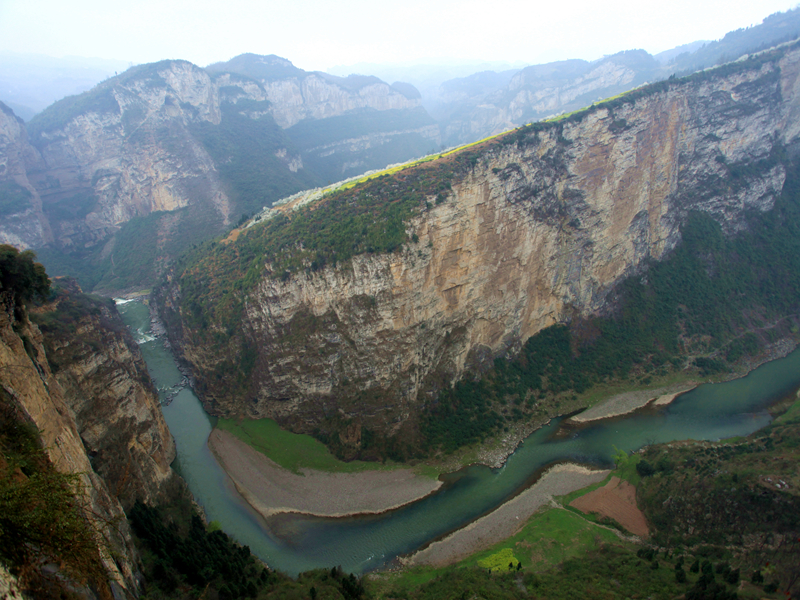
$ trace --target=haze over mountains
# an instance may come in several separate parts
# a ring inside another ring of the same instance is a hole
[[[330,566],[288,581],[198,515],[180,475],[169,468],[176,452],[159,403],[190,399],[189,384],[209,413],[240,425],[268,417],[292,432],[278,444],[305,470],[308,442],[321,443],[328,458],[374,460],[363,475],[389,459],[449,473],[462,464],[498,465],[538,426],[604,399],[628,403],[622,413],[705,380],[742,374],[797,347],[800,336],[800,13],[796,9],[711,43],[690,44],[656,56],[632,48],[594,61],[576,59],[519,68],[503,65],[456,77],[426,73],[416,82],[365,74],[308,73],[281,56],[246,54],[204,68],[182,59],[130,67],[77,95],[62,98],[26,121],[0,100],[0,555],[0,597],[305,598],[596,597],[735,598],[742,587],[751,598],[791,596],[800,584],[800,483],[797,472],[798,407],[792,387],[787,418],[755,439],[649,448],[646,461],[613,447],[619,475],[639,488],[652,541],[620,539],[605,526],[555,507],[591,530],[585,543],[570,533],[564,543],[587,573],[577,573],[550,542],[561,536],[548,526],[544,538],[509,538],[498,562],[439,571],[395,587],[404,570],[361,580]],[[293,544],[302,535],[316,545],[325,542],[267,511],[247,528]],[[75,275],[87,292],[138,297],[133,338],[109,299],[85,296],[71,279],[50,281],[56,275]],[[157,344],[183,368],[175,381],[156,389],[147,372],[158,373],[146,343]],[[509,533],[534,522],[507,502]],[[217,478],[192,483],[188,483],[236,494]],[[557,556],[558,571],[548,570],[542,554]],[[150,320],[167,345],[144,333]],[[271,453],[250,436],[251,452]],[[324,500],[343,490],[332,479]],[[599,402],[600,417],[619,415]],[[381,516],[356,521],[369,529]],[[382,167],[427,154],[409,165]],[[203,431],[178,413],[188,430]]]
[[[220,233],[240,219],[292,193],[481,138],[550,115],[573,110],[644,83],[702,68],[796,37],[800,27],[800,10],[774,14],[758,26],[729,33],[720,41],[678,48],[655,57],[641,50],[629,50],[591,62],[578,59],[514,69],[482,72],[438,83],[423,71],[416,83],[427,86],[424,96],[412,83],[385,82],[370,74],[342,76],[304,71],[282,57],[245,54],[203,69],[184,61],[167,61],[134,67],[97,85],[91,91],[59,100],[23,124],[8,103],[3,112],[3,159],[0,240],[35,249],[54,271],[78,275],[91,288],[101,283],[105,290],[145,284],[171,259],[193,244]],[[17,106],[26,97],[10,94]],[[72,77],[70,85],[86,85]],[[6,65],[7,80],[14,69]]]

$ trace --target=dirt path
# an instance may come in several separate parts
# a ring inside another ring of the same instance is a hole
[[[608,475],[609,471],[593,471],[577,465],[565,464],[555,466],[549,470],[531,487],[487,515],[412,555],[401,560],[406,566],[421,565],[443,566],[454,563],[474,553],[487,548],[515,534],[539,508],[549,503],[553,497],[563,495],[601,481]]]
[[[442,485],[441,481],[420,476],[409,469],[399,469],[388,471],[366,471],[358,473],[333,473],[305,470],[301,476],[282,468],[262,454],[227,432],[216,429],[211,432],[208,442],[210,449],[246,501],[265,518],[281,512],[294,512],[325,516],[342,516],[365,513],[377,513],[401,506],[430,494]]]
[[[636,504],[635,489],[631,484],[616,477],[612,477],[610,481],[604,486],[572,501],[569,505],[585,513],[592,512],[612,519],[621,525],[627,530],[640,537],[646,537],[650,534],[645,517]]]

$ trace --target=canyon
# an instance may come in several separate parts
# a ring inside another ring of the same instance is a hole
[[[158,297],[174,346],[195,375],[203,403],[211,414],[251,418],[272,417],[300,431],[310,431],[327,417],[349,422],[339,434],[358,443],[362,425],[390,435],[436,401],[439,391],[468,374],[481,374],[496,357],[513,356],[527,339],[550,325],[614,312],[613,291],[624,280],[645,274],[648,265],[669,255],[681,241],[681,228],[691,213],[708,214],[729,236],[745,229],[749,213],[769,211],[782,192],[788,163],[777,157],[795,153],[800,123],[797,119],[800,51],[794,44],[714,71],[652,85],[563,119],[528,127],[463,151],[377,180],[384,191],[409,185],[420,201],[405,222],[405,242],[391,253],[363,252],[335,265],[312,266],[310,254],[304,267],[282,273],[276,262],[303,247],[290,244],[251,259],[246,285],[219,292],[213,282],[234,266],[214,257],[224,250],[234,256],[256,253],[259,223],[173,273]],[[325,227],[321,216],[327,203],[346,202],[372,192],[368,182],[346,196],[325,198],[297,212]],[[418,182],[434,180],[458,156],[462,160],[447,188]],[[224,321],[220,294],[231,307],[236,298],[243,308],[234,321]],[[189,319],[189,291],[202,297],[201,318]],[[294,219],[291,208],[280,207],[287,219]]]

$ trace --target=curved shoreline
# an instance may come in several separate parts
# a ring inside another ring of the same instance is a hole
[[[377,514],[396,509],[421,499],[437,490],[443,482],[418,475],[410,469],[376,470],[353,473],[331,473],[306,469],[301,476],[281,467],[259,452],[226,431],[213,429],[208,439],[208,446],[243,498],[265,519],[280,513],[296,513],[324,517],[343,517],[367,514]]]
[[[561,496],[603,480],[611,470],[594,470],[572,463],[563,463],[554,466],[543,473],[533,485],[489,513],[406,557],[400,557],[399,561],[406,567],[424,565],[439,567],[452,564],[512,536],[525,525],[528,519],[542,507],[551,503],[554,496]]]

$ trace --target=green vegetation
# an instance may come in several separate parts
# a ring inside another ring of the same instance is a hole
[[[0,299],[5,293],[10,293],[14,303],[18,306],[35,299],[46,299],[50,293],[50,282],[43,265],[33,261],[36,257],[35,253],[29,249],[20,253],[14,246],[2,244],[0,248]]]
[[[322,569],[300,574],[296,579],[271,571],[252,555],[248,547],[239,545],[220,530],[204,526],[186,494],[176,494],[171,500],[157,507],[136,503],[130,513],[129,518],[137,546],[141,553],[146,584],[145,593],[148,599],[180,599],[211,597],[222,600],[279,598],[305,600],[310,596],[330,599],[359,600],[364,594],[362,582],[353,575],[345,575],[340,568]]]
[[[396,466],[370,462],[354,461],[344,462],[336,458],[324,444],[309,435],[295,434],[282,429],[272,419],[242,420],[220,419],[217,424],[218,428],[230,433],[265,455],[284,468],[301,475],[301,469],[310,469],[323,471],[352,473],[366,470],[387,469],[396,468]]]
[[[556,567],[564,561],[598,549],[604,544],[614,543],[620,541],[612,531],[598,526],[578,513],[559,508],[545,510],[534,515],[517,534],[485,551],[476,554],[462,562],[462,566],[477,566],[488,568],[485,561],[499,555],[514,555],[514,567],[521,562],[523,568],[533,568],[538,571]],[[508,570],[509,560],[505,560],[497,570]],[[587,489],[580,492],[587,493],[591,490]]]
[[[357,188],[341,189],[329,195],[316,205],[298,210],[289,217],[281,215],[244,231],[235,242],[226,243],[208,242],[180,264],[183,314],[192,327],[217,321],[227,327],[237,325],[242,297],[265,275],[277,278],[288,278],[294,273],[318,270],[329,264],[345,265],[356,254],[394,252],[410,241],[405,229],[405,223],[413,214],[426,209],[427,194],[436,193],[446,196],[452,180],[470,158],[461,156],[459,160],[443,163],[433,170],[423,166],[393,177],[386,175],[366,182]]]
[[[222,121],[218,126],[208,122],[199,122],[190,126],[192,133],[203,144],[213,159],[230,196],[236,204],[237,213],[252,213],[298,191],[318,185],[319,181],[305,168],[293,174],[276,153],[285,150],[291,155],[295,154],[293,143],[267,112],[270,103],[240,98],[235,104],[228,102],[222,104]]]
[[[101,540],[89,518],[79,475],[60,473],[54,468],[42,447],[39,432],[26,421],[14,398],[0,385],[0,562],[15,575],[31,597],[53,597],[57,592],[65,592],[76,583],[80,585],[88,584],[110,595],[106,582],[106,573],[99,554]],[[55,563],[61,566],[61,576],[46,573],[39,568],[44,563]]]
[[[522,564],[516,558],[511,548],[506,547],[477,561],[478,566],[493,571],[514,570],[518,564]]]
[[[700,556],[730,563],[728,570],[743,574],[762,573],[760,584],[773,584],[790,595],[797,592],[800,585],[800,481],[796,467],[800,456],[800,401],[792,398],[793,403],[789,411],[770,425],[748,437],[714,443],[690,443],[651,447],[642,453],[642,461],[651,465],[649,476],[643,478],[638,495],[639,502],[650,523],[655,526],[653,542],[661,547],[688,550]]]
[[[636,556],[631,547],[618,543],[608,542],[598,545],[597,549],[578,553],[575,557],[564,560],[555,567],[536,569],[523,562],[522,570],[510,569],[492,571],[476,566],[458,566],[437,571],[429,569],[415,569],[397,574],[383,575],[368,580],[367,592],[377,598],[406,598],[410,600],[431,600],[475,597],[496,600],[525,597],[572,600],[576,598],[648,598],[670,600],[690,590],[694,581],[679,584],[669,563],[660,569],[652,569],[650,563]]]
[[[32,195],[29,190],[21,186],[12,180],[0,183],[0,216],[10,215],[22,212],[31,207],[31,199]]]

